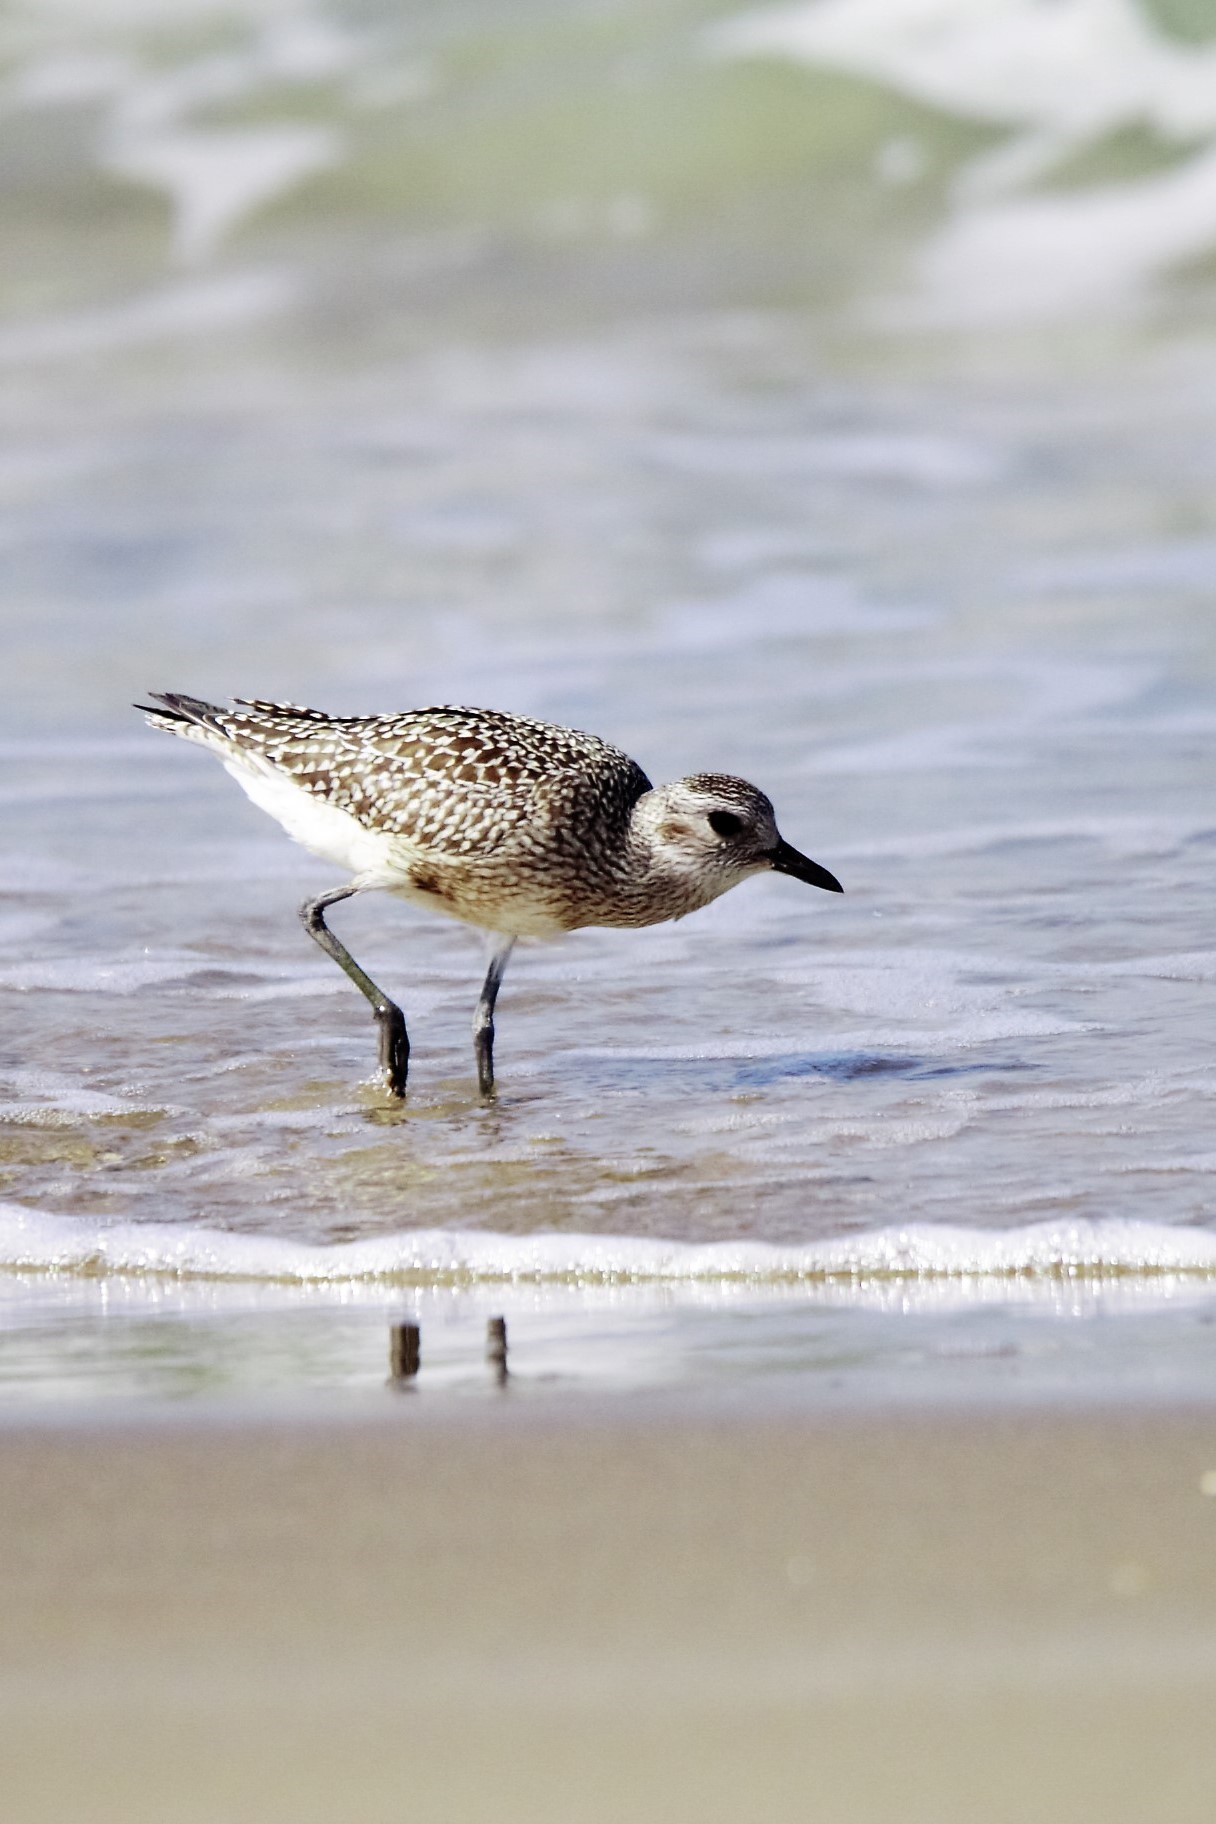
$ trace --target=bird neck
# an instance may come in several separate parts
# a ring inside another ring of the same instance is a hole
[[[682,917],[708,904],[731,883],[700,867],[672,841],[669,826],[672,812],[661,787],[643,793],[632,805],[625,835],[617,853],[611,881],[611,914],[599,922],[615,925],[644,926]]]

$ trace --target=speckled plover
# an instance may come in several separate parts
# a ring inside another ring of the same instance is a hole
[[[780,838],[769,798],[744,779],[706,772],[655,789],[638,765],[619,749],[592,735],[501,711],[442,706],[383,716],[337,717],[294,705],[239,699],[229,709],[175,693],[153,693],[158,708],[143,705],[150,723],[211,749],[252,799],[306,849],[350,873],[349,883],[304,903],[299,913],[308,931],[371,1002],[380,1033],[380,1062],[393,1096],[404,1094],[410,1049],[402,1012],[365,973],[325,924],[325,909],[362,891],[381,889],[486,930],[497,939],[473,1022],[480,1091],[493,1092],[494,1008],[508,957],[519,936],[550,937],[585,926],[641,927],[679,918],[707,904],[751,875],[770,869],[831,892],[843,891],[834,876]]]

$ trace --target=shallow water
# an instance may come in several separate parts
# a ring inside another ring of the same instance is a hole
[[[1216,1288],[1203,1257],[1213,1220],[1216,966],[1212,937],[1216,350],[1207,327],[1214,220],[1108,274],[1100,301],[1074,276],[996,312],[978,253],[944,309],[941,276],[1011,208],[1063,210],[1081,245],[1117,191],[1124,253],[1154,185],[1189,183],[1216,122],[1196,114],[1175,144],[1182,92],[1213,53],[1175,33],[1159,70],[1160,146],[1128,150],[1122,102],[1084,124],[1050,119],[1031,162],[993,178],[991,159],[1030,125],[996,100],[922,94],[899,57],[745,57],[698,7],[620,8],[419,13],[407,29],[379,11],[200,7],[188,27],[105,11],[28,17],[5,38],[6,234],[21,254],[0,282],[4,618],[0,800],[0,1255],[61,1274],[67,1313],[100,1227],[144,1224],[146,1274],[207,1273],[230,1235],[277,1237],[288,1280],[318,1247],[439,1230],[455,1234],[464,1277],[502,1275],[501,1235],[587,1237],[562,1256],[572,1285],[615,1248],[633,1279],[664,1274],[672,1243],[811,1248],[916,1231],[900,1274],[947,1276],[999,1273],[1148,1269]],[[339,909],[334,926],[405,1007],[414,1048],[409,1102],[396,1110],[370,1081],[375,1039],[358,996],[300,932],[293,908],[333,876],[283,838],[207,757],[143,728],[128,703],[149,688],[278,696],[346,712],[448,701],[493,704],[592,729],[624,745],[657,780],[703,769],[740,771],[773,796],[785,835],[842,877],[843,900],[781,880],[752,883],[683,925],[520,949],[500,1001],[497,1103],[477,1102],[467,1027],[483,961],[476,936],[379,899]],[[1011,4],[1027,58],[1062,57]]]

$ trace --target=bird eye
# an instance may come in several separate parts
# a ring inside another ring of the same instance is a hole
[[[708,813],[707,821],[716,834],[725,838],[737,836],[744,828],[743,820],[730,812],[714,810]]]

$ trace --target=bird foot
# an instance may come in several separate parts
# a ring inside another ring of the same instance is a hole
[[[475,1040],[475,1051],[479,1091],[484,1098],[492,1098],[495,1093],[492,1034],[488,1037],[479,1031]]]
[[[403,1013],[394,1003],[387,1002],[374,1011],[379,1034],[379,1062],[384,1073],[389,1094],[399,1099],[405,1096],[410,1048]]]

